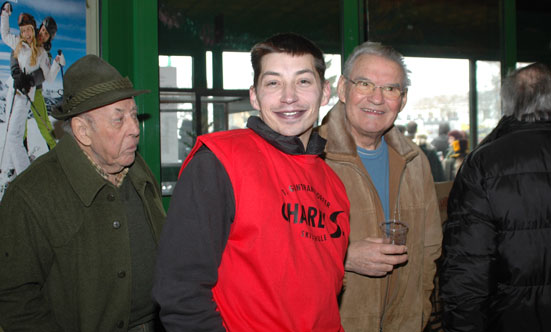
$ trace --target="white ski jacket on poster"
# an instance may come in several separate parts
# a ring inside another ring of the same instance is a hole
[[[51,82],[54,81],[60,69],[59,65],[55,60],[51,64],[48,54],[42,47],[38,47],[38,54],[35,66],[30,64],[31,52],[31,47],[24,42],[17,57],[20,68],[26,73],[30,73],[39,68],[42,69],[44,75],[45,81]],[[9,20],[9,16],[4,10],[0,17],[0,28],[2,41],[12,49],[15,50],[21,38],[17,35],[10,33]],[[28,94],[31,100],[34,101],[35,87],[33,86]],[[13,79],[11,75],[7,82],[6,82],[11,90],[13,87]]]

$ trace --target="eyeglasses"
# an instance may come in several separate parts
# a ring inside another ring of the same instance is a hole
[[[378,86],[373,83],[369,81],[362,80],[354,81],[345,76],[343,76],[345,79],[354,85],[359,93],[365,95],[372,95],[375,91],[376,88],[380,88],[383,95],[385,99],[394,100],[398,99],[404,95],[406,91],[402,91],[399,87],[393,86]]]

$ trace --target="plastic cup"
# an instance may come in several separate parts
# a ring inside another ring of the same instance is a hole
[[[408,225],[404,222],[397,220],[388,220],[379,224],[384,236],[387,243],[399,245],[404,245],[406,244],[408,229]]]

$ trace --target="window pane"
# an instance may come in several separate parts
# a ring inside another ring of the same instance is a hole
[[[171,195],[178,176],[180,167],[194,145],[197,136],[195,115],[197,111],[195,92],[175,92],[161,91],[160,97],[161,135],[161,184],[164,196]],[[230,129],[245,128],[249,115],[259,115],[250,105],[247,93],[236,91],[234,96],[201,96],[201,134]]]
[[[478,139],[478,143],[494,128],[501,117],[500,94],[500,88],[501,76],[500,62],[488,61],[477,61],[476,64],[477,75],[476,82],[477,80],[478,118],[478,126],[477,131]]]
[[[207,51],[206,54],[206,72],[207,88],[212,90],[213,86],[213,56],[212,51]]]
[[[533,64],[533,62],[517,62],[516,65],[516,69],[517,69],[527,66],[531,64]]]
[[[223,72],[223,89],[249,89],[253,82],[253,70],[250,61],[250,52],[222,52]]]
[[[208,96],[202,97],[203,105],[202,103],[203,117],[206,122],[204,122],[205,132],[213,132],[225,130],[246,128],[247,119],[252,115],[258,115],[258,111],[254,110],[250,104],[248,96],[239,96]]]
[[[325,116],[330,110],[338,101],[337,88],[338,80],[340,76],[341,72],[341,54],[325,54],[324,57],[326,64],[325,78],[330,82],[331,86],[331,97],[328,104],[320,107],[320,111],[318,121],[319,126]]]
[[[405,62],[410,74],[411,85],[408,90],[406,107],[398,115],[396,124],[405,125],[411,121],[415,121],[418,126],[417,134],[426,134],[430,143],[438,134],[439,124],[445,122],[449,123],[451,130],[460,130],[468,134],[469,130],[469,101],[468,97],[469,85],[469,62],[465,59],[426,58],[414,57],[406,57]]]
[[[163,195],[170,195],[172,191],[177,178],[180,167],[193,146],[195,139],[195,132],[193,124],[193,94],[190,93],[177,95],[168,93],[161,93],[160,113],[161,139],[161,183]]]
[[[179,88],[192,88],[192,56],[161,56],[159,58],[159,73],[160,87]]]

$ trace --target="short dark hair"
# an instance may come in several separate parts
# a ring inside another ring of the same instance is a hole
[[[416,131],[417,133],[417,128],[418,126],[416,122],[415,121],[411,121],[407,123],[406,128],[407,131],[409,135],[415,135]]]
[[[448,122],[441,122],[439,125],[438,134],[441,135],[447,135],[450,131],[450,126]]]
[[[251,61],[254,73],[254,85],[256,88],[262,68],[261,67],[261,61],[264,55],[275,53],[286,53],[295,56],[307,55],[308,54],[312,55],[314,59],[314,66],[320,78],[322,86],[325,81],[325,74],[326,66],[323,54],[320,48],[308,39],[300,35],[293,33],[280,33],[282,34],[277,34],[253,46],[251,50]]]
[[[501,92],[502,109],[505,116],[513,116],[520,121],[532,122],[551,119],[551,68],[543,63],[535,63],[530,65],[516,70],[503,80]]]

